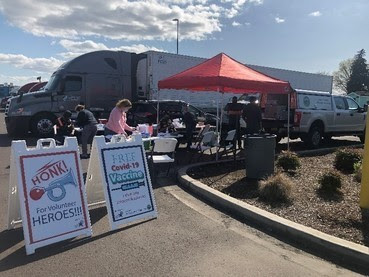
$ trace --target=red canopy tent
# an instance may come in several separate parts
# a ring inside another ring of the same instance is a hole
[[[223,53],[221,53],[216,56],[196,66],[158,82],[158,89],[182,89],[196,91],[218,91],[224,93],[253,93],[258,92],[263,93],[286,94],[292,91],[289,83],[288,82],[273,78],[252,69],[242,64]]]
[[[266,75],[252,69],[242,64],[223,53],[220,53],[214,57],[198,65],[160,81],[159,80],[158,87],[160,89],[170,89],[198,91],[211,91],[223,93],[238,93],[242,94],[247,93],[262,93],[285,94],[289,94],[293,91],[289,83]]]

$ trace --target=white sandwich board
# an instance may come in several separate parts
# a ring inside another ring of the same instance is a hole
[[[27,148],[25,140],[12,142],[11,156],[8,213],[8,229],[14,227],[20,219],[18,214],[20,209],[27,254],[33,254],[37,248],[81,235],[92,236],[91,225],[87,205],[86,193],[82,175],[78,146],[76,138],[66,138],[64,146],[56,146],[54,139],[44,139],[38,140],[36,148]],[[42,145],[46,142],[51,143],[46,148]]]
[[[128,140],[123,136],[117,135],[112,137],[111,142],[105,143],[105,136],[96,136],[94,139],[91,154],[86,183],[89,205],[99,204],[104,203],[105,198],[111,229],[113,230],[118,228],[133,221],[148,219],[157,217],[157,212],[145,151],[143,147],[141,135],[135,135]]]

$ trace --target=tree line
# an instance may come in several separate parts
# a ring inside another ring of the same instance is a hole
[[[365,50],[361,49],[353,58],[342,61],[339,65],[339,69],[333,73],[333,83],[335,89],[341,92],[348,93],[360,91],[368,91],[369,87],[369,68],[367,62],[365,58]]]

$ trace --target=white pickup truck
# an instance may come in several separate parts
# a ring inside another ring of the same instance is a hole
[[[290,138],[300,138],[311,147],[316,148],[320,146],[322,139],[329,140],[334,136],[357,135],[363,143],[365,136],[365,127],[367,110],[360,107],[351,97],[331,94],[300,90],[296,91],[291,99],[294,118]]]

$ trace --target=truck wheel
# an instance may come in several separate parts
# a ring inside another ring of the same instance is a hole
[[[55,116],[51,114],[45,113],[37,115],[36,115],[31,122],[31,133],[37,137],[53,137],[54,135],[53,127],[55,118]]]
[[[308,134],[306,142],[309,148],[318,148],[322,142],[323,132],[322,128],[318,126],[312,126]]]

